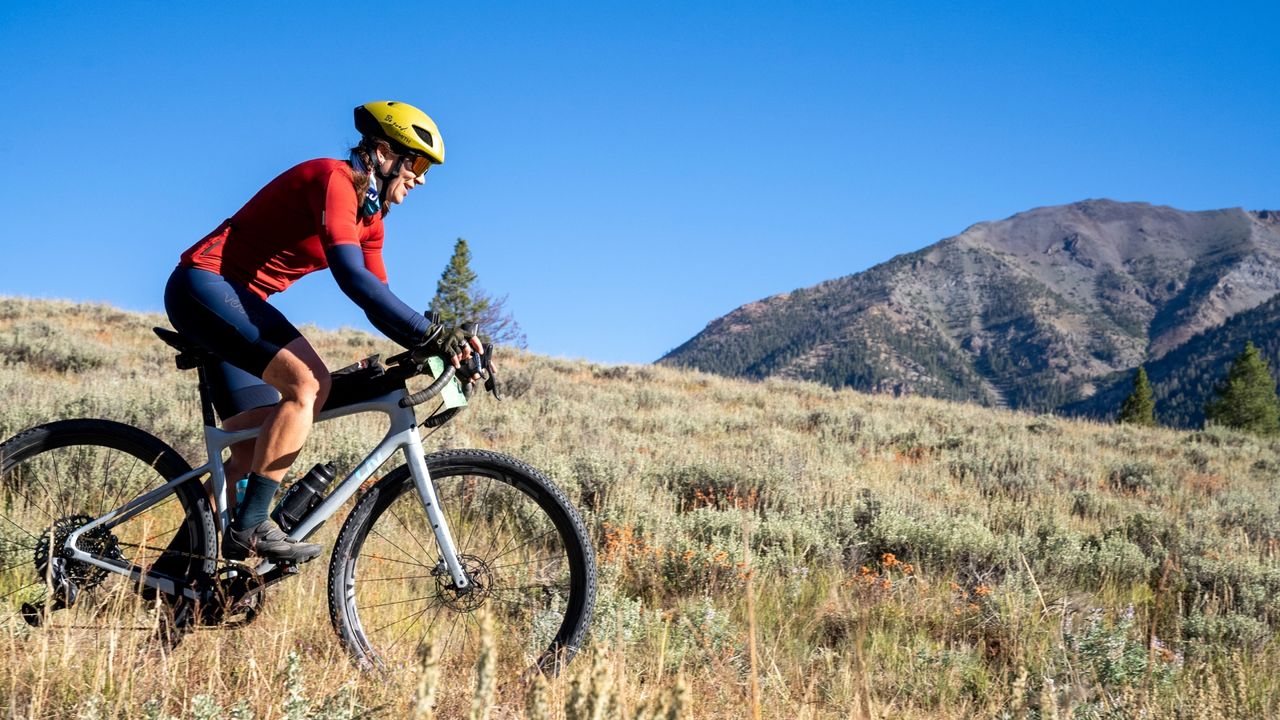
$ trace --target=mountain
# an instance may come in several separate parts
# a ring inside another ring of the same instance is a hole
[[[1114,411],[1113,397],[1133,367],[1162,362],[1166,407],[1184,387],[1204,388],[1204,378],[1192,379],[1184,371],[1192,347],[1206,359],[1195,366],[1209,372],[1240,350],[1221,344],[1228,320],[1240,317],[1229,333],[1232,338],[1250,336],[1259,344],[1280,325],[1280,309],[1261,309],[1280,289],[1280,212],[1233,209],[1193,212],[1142,203],[1090,200],[1068,205],[1037,208],[997,222],[982,222],[924,249],[899,256],[866,271],[750,303],[715,321],[658,362],[757,379],[774,376],[812,380],[871,391],[924,395],[1039,411],[1059,410],[1103,417]],[[1195,413],[1179,405],[1179,424],[1195,422]],[[1161,378],[1153,377],[1160,412]]]

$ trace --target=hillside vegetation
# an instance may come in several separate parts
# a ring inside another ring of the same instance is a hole
[[[763,718],[1153,718],[1268,717],[1280,714],[1280,649],[1273,640],[1280,621],[1280,444],[1223,431],[1187,432],[1102,425],[919,398],[898,399],[795,381],[748,382],[666,367],[606,366],[509,351],[499,356],[510,398],[502,404],[486,398],[427,440],[429,447],[486,447],[522,458],[557,479],[583,511],[600,555],[601,591],[590,647],[563,677],[525,687],[503,666],[489,717],[741,718],[750,714],[752,682],[758,684]],[[432,694],[437,718],[470,714],[475,677],[433,677],[430,664],[389,677],[361,674],[347,662],[326,618],[324,565],[316,562],[271,592],[264,615],[245,629],[197,631],[170,652],[143,630],[106,633],[75,627],[34,630],[9,615],[0,631],[8,662],[0,674],[0,705],[11,717],[399,717],[426,712]],[[174,370],[171,351],[149,333],[163,319],[95,305],[0,299],[0,436],[55,418],[104,417],[140,425],[199,462],[201,450],[194,375]],[[382,421],[354,418],[318,426],[297,466],[332,460],[343,474],[382,436]],[[360,332],[304,329],[333,368],[390,346]],[[318,535],[330,547],[338,523]]]

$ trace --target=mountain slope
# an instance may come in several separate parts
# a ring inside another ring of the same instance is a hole
[[[748,304],[709,324],[705,330],[658,361],[752,379],[779,376],[875,391],[916,394],[1037,410],[1076,406],[1095,394],[1099,380],[1171,353],[1194,337],[1268,301],[1280,288],[1280,219],[1275,212],[1232,209],[1192,213],[1148,204],[1093,200],[1062,206],[1039,208],[996,222],[980,223],[951,238],[859,273]]]

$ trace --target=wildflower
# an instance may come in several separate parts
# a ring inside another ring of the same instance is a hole
[[[886,568],[891,568],[898,564],[898,561],[893,553],[885,553],[882,557],[882,563]]]
[[[974,589],[974,593],[979,596],[982,597],[988,596],[992,591],[990,587],[984,584],[985,585],[980,585]]]

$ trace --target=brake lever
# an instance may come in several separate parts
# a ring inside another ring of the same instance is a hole
[[[478,380],[473,376],[478,374],[484,381],[484,388],[496,399],[500,401],[503,399],[499,383],[496,377],[496,371],[492,363],[491,356],[487,354],[474,354],[462,365],[467,378],[463,383],[464,395],[469,398]]]
[[[487,369],[488,371],[484,387],[497,401],[502,401],[503,397],[500,389],[500,385],[496,377],[496,370],[490,362]]]

